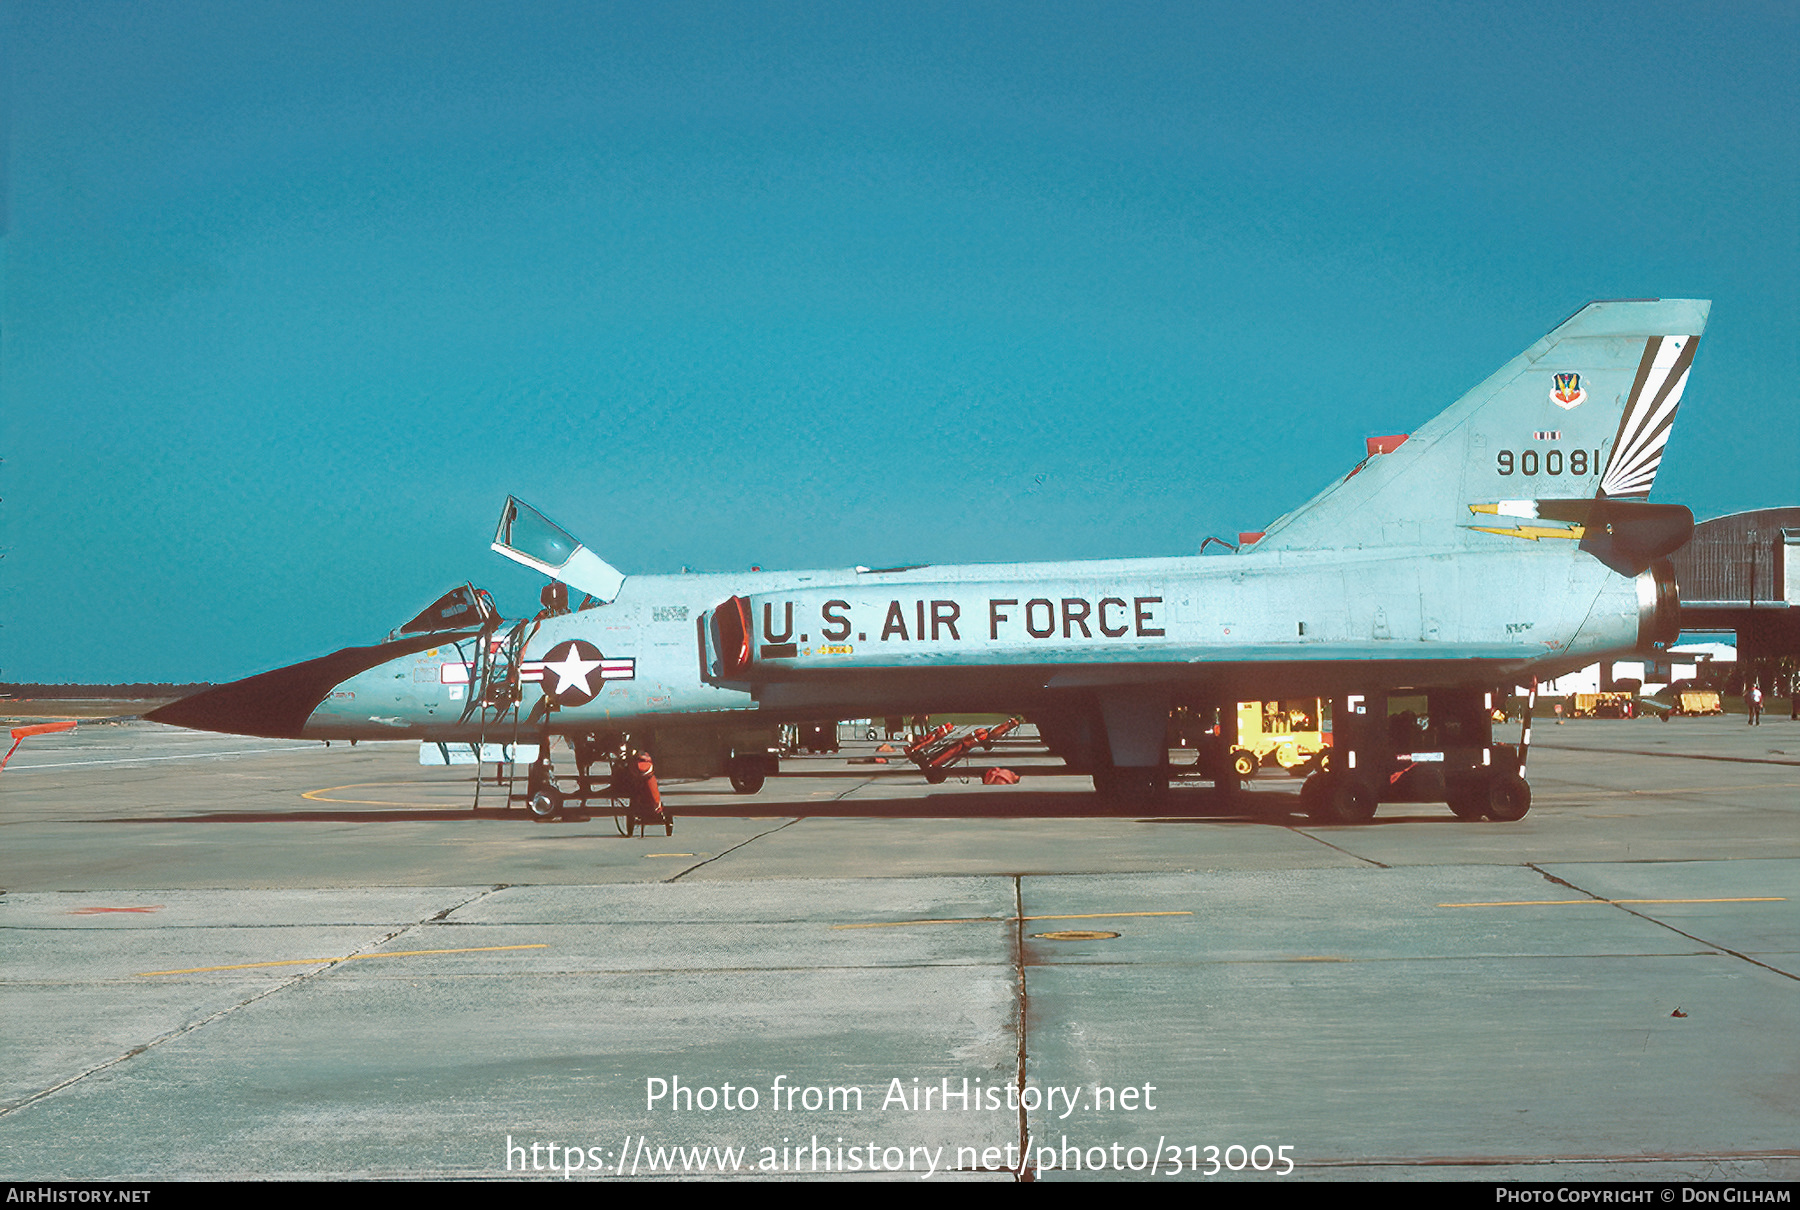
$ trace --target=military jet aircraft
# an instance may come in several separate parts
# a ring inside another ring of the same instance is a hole
[[[769,768],[764,729],[779,721],[938,712],[997,712],[1029,716],[1051,747],[1112,799],[1154,798],[1169,785],[1167,731],[1173,706],[1212,705],[1232,728],[1236,701],[1314,695],[1334,699],[1333,754],[1302,792],[1315,817],[1364,821],[1408,784],[1466,818],[1518,819],[1530,805],[1520,749],[1492,742],[1492,691],[1673,640],[1677,601],[1668,555],[1688,539],[1694,519],[1686,508],[1647,501],[1710,309],[1704,300],[1623,300],[1590,303],[1411,435],[1370,439],[1368,456],[1317,495],[1225,555],[1068,562],[626,576],[524,502],[508,498],[492,548],[588,596],[578,610],[551,599],[539,616],[507,624],[473,586],[454,591],[386,640],[209,689],[150,714],[154,720],[205,730],[319,739],[411,737],[446,744],[567,738],[578,744],[623,731],[648,743],[664,769],[681,763],[729,773],[740,790],[754,791]],[[1384,704],[1398,690],[1427,697],[1426,726],[1393,723]]]

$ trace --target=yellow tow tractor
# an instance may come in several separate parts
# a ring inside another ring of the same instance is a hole
[[[1321,728],[1325,703],[1319,698],[1238,702],[1238,746],[1230,752],[1233,769],[1240,778],[1249,779],[1263,766],[1278,766],[1294,776],[1305,776],[1317,768],[1329,744]]]

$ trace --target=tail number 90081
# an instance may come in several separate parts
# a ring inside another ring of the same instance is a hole
[[[1496,456],[1496,470],[1499,475],[1508,476],[1518,473],[1527,476],[1534,476],[1540,473],[1552,476],[1566,474],[1582,476],[1598,472],[1602,466],[1599,450],[1576,449],[1568,452],[1553,448],[1547,450],[1527,449],[1516,454],[1511,450],[1499,450]]]

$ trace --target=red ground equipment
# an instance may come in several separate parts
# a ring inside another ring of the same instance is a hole
[[[943,724],[905,749],[905,755],[922,770],[928,783],[939,784],[948,778],[950,768],[976,748],[990,749],[997,740],[1020,725],[1021,719],[1011,718],[992,727],[976,727],[954,736],[949,733],[954,729],[950,723]]]
[[[14,741],[10,749],[0,761],[0,769],[3,769],[6,763],[24,740],[33,735],[70,731],[77,727],[77,720],[30,725],[12,729],[11,734]]]

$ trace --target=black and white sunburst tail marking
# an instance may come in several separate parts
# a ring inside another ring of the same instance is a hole
[[[1648,339],[1600,486],[1601,494],[1610,498],[1647,496],[1656,475],[1697,347],[1698,336],[1661,336]]]

